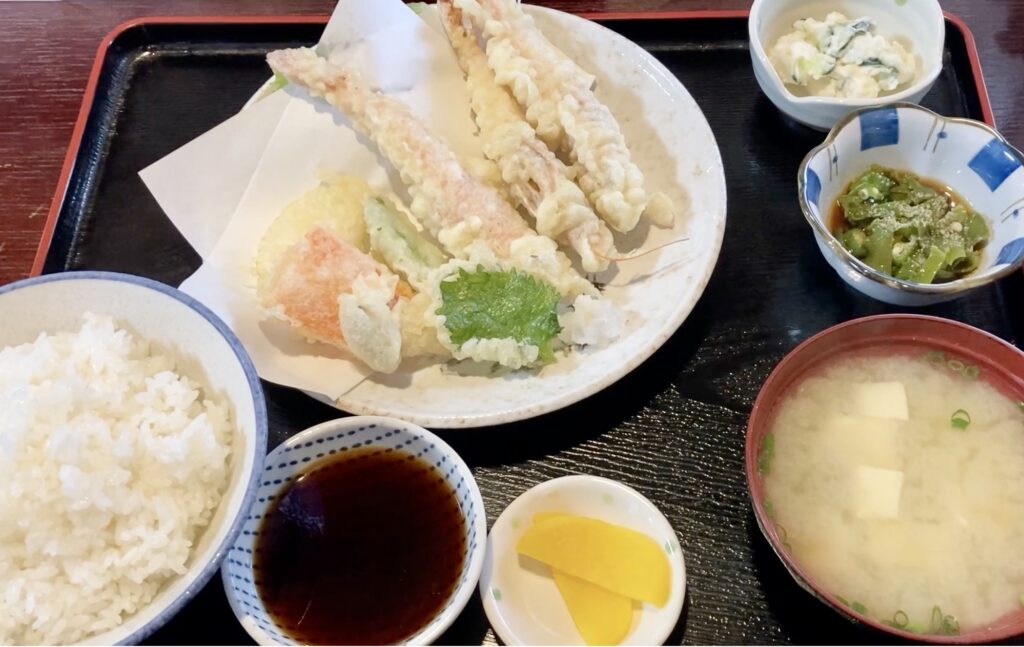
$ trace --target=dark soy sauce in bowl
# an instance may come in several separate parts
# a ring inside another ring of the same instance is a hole
[[[254,557],[255,584],[266,609],[281,629],[295,641],[313,644],[393,644],[409,638],[429,623],[445,606],[457,586],[466,557],[466,524],[455,493],[438,471],[409,453],[366,447],[322,460],[281,492],[261,524]]]

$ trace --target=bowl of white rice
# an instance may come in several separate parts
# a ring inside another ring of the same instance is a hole
[[[234,334],[209,309],[175,289],[140,277],[106,272],[73,272],[28,279],[0,287],[0,456],[0,622],[0,644],[136,644],[171,618],[214,574],[239,531],[252,502],[267,444],[267,413],[257,373]]]

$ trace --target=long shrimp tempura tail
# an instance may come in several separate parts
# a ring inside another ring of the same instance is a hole
[[[546,281],[566,296],[597,293],[594,286],[572,269],[570,261],[551,240],[536,234],[498,192],[466,171],[450,148],[427,129],[400,100],[370,90],[355,72],[343,70],[316,55],[311,48],[272,51],[266,58],[272,69],[347,114],[356,129],[373,140],[383,154],[400,173],[412,196],[411,208],[418,219],[452,256],[469,259],[480,248]]]
[[[501,4],[489,4],[471,0],[454,0],[454,6],[461,11],[487,36],[487,57],[499,83],[509,89],[525,111],[527,120],[536,130],[537,136],[555,151],[563,147],[565,133],[558,117],[558,96],[546,90],[533,65],[548,73],[557,69],[559,78],[571,79],[582,86],[591,87],[596,80],[555,47],[545,47],[543,42],[529,48],[539,55],[533,60],[523,55],[518,46],[523,39],[544,38],[540,32],[532,29],[532,19],[521,12],[511,11]]]
[[[538,139],[534,130],[524,119],[518,105],[505,88],[498,84],[474,35],[467,30],[463,22],[461,11],[452,6],[452,0],[440,0],[437,5],[443,23],[459,62],[465,73],[471,96],[471,105],[483,142],[485,155],[497,163],[514,199],[535,217],[538,232],[574,249],[581,258],[583,270],[596,273],[606,269],[615,250],[611,232],[593,211],[582,191],[570,178],[569,169]]]
[[[618,124],[611,112],[592,92],[593,78],[573,63],[544,36],[515,0],[454,0],[455,6],[464,10],[487,38],[487,57],[499,83],[510,88],[518,101],[525,108],[528,119],[542,135],[554,133],[557,145],[567,149],[579,171],[579,184],[599,215],[613,228],[621,232],[631,231],[644,213],[649,201],[642,173],[632,160]],[[650,214],[664,225],[663,207]],[[552,145],[552,136],[546,136],[545,141]]]

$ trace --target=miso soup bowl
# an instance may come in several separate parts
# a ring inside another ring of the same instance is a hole
[[[923,356],[953,373],[972,379],[986,380],[1007,396],[1024,402],[1024,353],[998,338],[978,329],[955,321],[923,315],[893,314],[855,319],[832,327],[804,341],[782,359],[767,378],[756,399],[748,422],[745,447],[745,464],[749,494],[758,525],[771,546],[798,585],[848,619],[901,638],[938,644],[966,644],[989,643],[1024,634],[1024,606],[984,627],[956,635],[919,634],[901,630],[850,606],[814,579],[787,547],[785,531],[776,526],[766,508],[763,466],[770,470],[770,454],[764,454],[766,435],[770,432],[780,405],[794,387],[837,355],[846,353]]]
[[[797,122],[819,130],[827,130],[852,110],[897,101],[920,102],[931,88],[941,72],[944,46],[945,28],[943,13],[937,0],[911,0],[901,3],[894,0],[754,0],[748,19],[751,58],[756,80],[765,94],[779,110]],[[793,22],[810,17],[821,21],[831,11],[840,11],[851,19],[866,16],[875,20],[877,27],[875,32],[904,45],[917,58],[918,68],[915,78],[908,84],[889,94],[875,98],[842,98],[801,95],[798,88],[785,85],[769,59],[769,53],[780,37],[793,31]]]
[[[856,111],[838,122],[823,143],[808,153],[800,166],[797,179],[800,206],[825,259],[848,285],[868,296],[890,304],[905,306],[923,306],[949,300],[1010,274],[1024,262],[1024,155],[990,126],[974,120],[943,117],[927,109],[912,104],[899,103]],[[849,184],[873,164],[913,173],[952,188],[988,221],[991,234],[978,269],[963,278],[945,283],[925,284],[901,280],[874,269],[850,253],[831,232],[829,219],[833,205]]]

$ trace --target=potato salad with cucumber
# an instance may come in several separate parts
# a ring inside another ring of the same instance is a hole
[[[898,42],[873,33],[876,25],[872,19],[865,17],[850,19],[840,12],[831,12],[823,22],[810,18],[794,22],[794,31],[781,37],[770,52],[771,63],[786,85],[802,88],[808,95],[844,98],[874,98],[894,91],[910,83],[914,79],[918,66],[915,57]]]
[[[929,186],[927,181],[911,173],[891,170],[877,165],[871,167],[852,182],[846,192],[838,198],[833,219],[833,231],[845,247],[855,256],[875,269],[900,279],[925,284],[943,282],[961,278],[978,268],[983,250],[989,238],[989,227],[984,218],[969,207],[961,198],[941,187]]]

